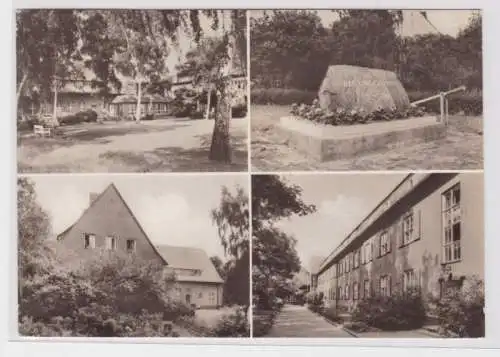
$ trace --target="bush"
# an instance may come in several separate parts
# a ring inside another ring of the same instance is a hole
[[[249,337],[249,327],[245,311],[241,309],[238,309],[233,313],[223,316],[212,331],[213,336],[218,337]]]
[[[239,105],[232,108],[232,118],[244,118],[247,114],[247,106],[245,105]]]
[[[268,88],[252,88],[251,94],[251,98],[252,104],[261,104],[268,105],[272,104],[277,105],[291,105],[294,103],[299,103],[312,104],[313,100],[317,97],[317,92],[306,91],[302,90],[294,89]]]
[[[194,111],[189,115],[190,119],[203,119],[204,117],[204,113],[201,111]]]
[[[42,123],[37,117],[33,116],[25,120],[19,121],[17,123],[17,129],[19,132],[22,131],[32,131],[35,124],[36,125],[41,125]]]
[[[78,124],[86,122],[95,122],[97,121],[98,115],[94,110],[88,110],[80,112],[74,114],[65,116],[58,118],[59,124],[62,125],[71,125]]]
[[[484,296],[484,286],[483,281],[475,277],[472,277],[464,281],[464,287],[461,289],[455,289],[448,291],[442,299],[437,302],[437,309],[436,311],[441,327],[445,332],[450,331],[461,337],[485,337]]]
[[[324,296],[323,292],[312,292],[308,294],[307,299],[308,306],[311,311],[318,313],[322,313],[324,309]]]
[[[253,321],[253,337],[262,337],[267,335],[271,329],[274,323],[276,316],[276,312],[272,311],[265,311],[267,312],[259,311],[254,310]]]
[[[373,112],[367,112],[362,109],[347,110],[340,108],[334,111],[326,110],[320,107],[319,102],[316,98],[311,105],[300,104],[300,106],[296,104],[292,104],[291,115],[321,124],[334,125],[343,125],[364,124],[377,121],[388,121],[413,117],[420,117],[426,114],[421,107],[409,107],[403,110],[398,110],[395,108],[388,110],[382,108],[378,109]]]
[[[376,296],[360,301],[352,313],[352,319],[356,322],[361,322],[371,326],[385,330],[405,330],[414,329],[422,327],[426,319],[426,313],[422,297],[419,291],[414,290],[403,292],[394,292],[390,297]]]
[[[449,96],[449,114],[457,114],[462,112],[466,115],[472,115],[474,116],[483,114],[483,102],[482,91],[474,91],[459,92]],[[420,104],[419,107],[422,107],[427,113],[440,113],[440,100],[433,100],[426,103]],[[408,93],[411,102],[430,97],[439,93],[436,92],[413,91]]]
[[[324,308],[322,312],[322,315],[331,321],[341,323],[343,322],[343,320],[338,314],[338,312],[336,308],[332,307],[327,307],[329,308]]]
[[[155,118],[155,116],[152,112],[151,114],[147,114],[141,117],[141,120],[146,120],[146,121],[150,120],[154,120]]]

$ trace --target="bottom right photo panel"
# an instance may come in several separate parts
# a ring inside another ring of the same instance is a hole
[[[275,338],[283,337],[394,338],[460,338],[485,337],[484,290],[484,172],[352,173],[262,175],[252,174],[252,258],[253,336]]]

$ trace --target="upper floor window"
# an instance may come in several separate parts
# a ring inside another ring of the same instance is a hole
[[[389,236],[387,231],[385,231],[381,233],[379,239],[380,243],[379,246],[379,256],[383,256],[389,253],[390,251],[390,241]]]
[[[136,248],[136,241],[133,239],[127,239],[126,244],[127,253],[128,252],[135,252]]]
[[[353,268],[355,268],[359,267],[360,263],[360,249],[357,249],[354,253],[354,257]]]
[[[107,250],[116,250],[116,238],[111,236],[107,236],[105,239],[105,246]]]
[[[353,298],[354,300],[358,300],[359,298],[359,285],[356,281],[353,285]]]
[[[94,249],[95,247],[95,235],[93,234],[85,233],[84,236],[84,248],[87,249]]]
[[[442,211],[443,227],[443,262],[446,263],[457,261],[461,259],[461,229],[460,190],[459,183],[444,193],[442,199],[443,213]]]
[[[414,236],[414,217],[413,212],[410,212],[403,217],[403,223],[402,221],[403,226],[402,243],[404,245],[409,243],[413,240]]]

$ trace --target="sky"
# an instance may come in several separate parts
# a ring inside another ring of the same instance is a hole
[[[210,210],[218,206],[222,186],[227,186],[233,193],[238,184],[248,192],[248,176],[240,174],[210,175],[202,175],[42,175],[29,177],[35,184],[38,201],[51,217],[53,232],[57,235],[76,221],[88,206],[90,192],[101,193],[109,184],[114,183],[154,244],[162,244],[203,248],[209,256],[217,255],[224,260],[224,252],[217,231],[210,218]]]
[[[472,14],[472,10],[426,10],[428,18],[430,21],[441,33],[456,36],[460,30],[466,26],[469,18]],[[422,16],[418,14],[418,10],[403,10],[403,17],[404,15],[402,34],[406,36],[413,36],[419,34],[424,34],[432,32],[436,32],[425,20]],[[323,25],[326,27],[330,27],[332,23],[338,19],[338,15],[330,10],[316,10],[317,14],[322,20]],[[251,16],[257,16],[255,17],[261,16],[262,10],[253,10]]]
[[[326,257],[376,206],[389,193],[403,180],[406,174],[393,173],[387,174],[319,174],[299,174],[282,176],[289,182],[298,185],[303,189],[302,198],[306,204],[316,204],[317,211],[313,214],[302,217],[295,216],[279,222],[279,226],[286,232],[295,236],[297,243],[296,248],[304,268],[310,270],[310,261],[315,256]]]

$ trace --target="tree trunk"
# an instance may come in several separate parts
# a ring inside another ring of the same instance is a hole
[[[54,88],[53,108],[53,112],[52,119],[55,126],[58,122],[57,115],[57,106],[58,94],[57,81],[55,81]]]
[[[19,110],[19,106],[20,98],[22,91],[22,89],[26,81],[28,76],[25,72],[17,90],[16,97],[16,117],[17,115]]]
[[[135,117],[136,122],[140,122],[141,116],[141,95],[142,97],[141,83],[139,80],[138,83],[137,96],[137,100],[136,105],[137,103],[136,112],[136,119]]]
[[[230,143],[229,128],[229,124],[231,116],[231,107],[229,95],[227,88],[224,88],[221,93],[217,101],[212,140],[209,156],[209,160],[226,163],[231,163],[232,159]]]
[[[210,115],[211,96],[212,92],[211,88],[209,88],[207,96],[207,104],[206,115],[205,115],[207,120],[209,119]]]

